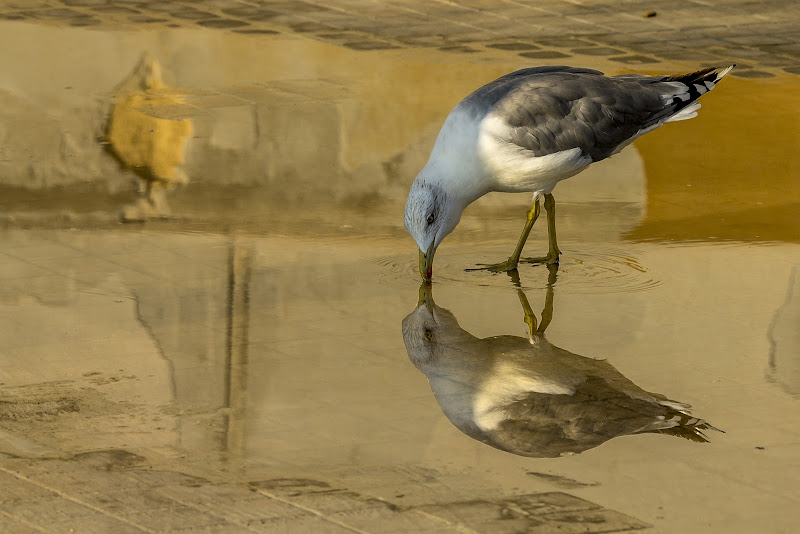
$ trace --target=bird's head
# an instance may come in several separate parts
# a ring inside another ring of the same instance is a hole
[[[419,366],[433,360],[437,351],[437,346],[440,328],[437,322],[437,316],[440,309],[433,300],[431,284],[424,281],[419,290],[419,298],[416,309],[403,320],[402,325],[403,339],[410,358],[415,365]]]
[[[443,185],[429,178],[424,169],[412,183],[406,205],[404,219],[404,225],[419,247],[419,269],[423,280],[430,280],[432,276],[433,259],[436,250],[441,242],[456,226],[460,220],[463,209],[460,205],[456,196],[448,192]]]
[[[432,292],[432,285],[428,282],[423,282],[419,289],[419,297],[416,309],[405,317],[402,323],[402,330],[404,342],[410,359],[418,367],[434,363],[443,351],[454,350],[460,343],[474,339],[470,334],[462,329],[454,315],[447,310],[437,306],[433,299]]]

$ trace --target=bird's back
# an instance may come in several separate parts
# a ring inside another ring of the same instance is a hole
[[[603,76],[602,72],[590,69],[564,66],[543,66],[523,69],[504,75],[493,81],[486,84],[474,91],[462,100],[459,106],[482,116],[488,114],[496,104],[525,84],[534,81],[558,80],[564,74],[591,76]]]
[[[485,117],[500,117],[510,130],[506,140],[526,149],[536,156],[542,156],[577,147],[597,161],[610,155],[619,146],[641,131],[663,123],[690,106],[694,112],[699,106],[693,103],[731,69],[711,68],[680,76],[652,76],[631,74],[609,77],[598,71],[568,67],[542,67],[520,70],[502,77],[482,87],[464,99],[462,105],[482,111]]]
[[[578,173],[591,163],[607,158],[640,136],[667,122],[694,117],[699,106],[696,99],[709,90],[731,69],[708,69],[680,76],[665,76],[627,75],[608,77],[598,71],[569,67],[541,67],[516,71],[487,84],[466,97],[452,112],[454,117],[468,117],[468,121],[480,124],[477,139],[477,153],[484,168],[488,169],[489,190],[506,191],[550,191],[558,181]]]

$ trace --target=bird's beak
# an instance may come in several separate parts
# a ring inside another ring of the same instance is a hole
[[[419,295],[418,299],[417,308],[424,306],[427,308],[429,312],[433,313],[433,307],[434,303],[432,295],[432,284],[428,281],[423,281],[419,289]]]
[[[436,248],[432,242],[426,253],[420,249],[419,254],[419,270],[422,277],[423,281],[430,281],[432,277],[432,269],[434,256]]]

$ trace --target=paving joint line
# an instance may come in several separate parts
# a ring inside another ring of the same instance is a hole
[[[341,521],[328,517],[324,513],[317,510],[291,501],[291,500],[283,498],[262,489],[256,487],[256,492],[275,500],[312,514],[326,521],[337,525],[359,534],[374,534],[372,533],[347,524]]]
[[[123,517],[116,515],[96,506],[71,496],[56,488],[51,487],[34,479],[28,477],[10,469],[0,466],[0,471],[51,492],[69,501],[131,526],[145,532],[155,534],[156,532]]]

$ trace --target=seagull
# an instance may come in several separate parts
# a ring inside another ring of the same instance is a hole
[[[666,123],[694,118],[700,106],[696,99],[712,89],[735,65],[723,68],[707,68],[689,74],[652,76],[636,74],[607,76],[596,70],[563,66],[548,66],[522,69],[503,76],[468,95],[452,110],[442,126],[427,163],[412,183],[405,208],[404,224],[419,248],[419,271],[424,280],[431,280],[434,255],[442,240],[457,226],[463,211],[468,205],[489,192],[533,192],[533,199],[524,228],[513,252],[506,261],[494,264],[480,264],[478,268],[498,273],[515,270],[520,262],[558,264],[560,251],[556,241],[554,188],[558,182],[577,174],[592,164],[618,152],[638,137]],[[539,200],[543,196],[547,215],[549,250],[545,257],[521,259],[521,253],[533,225],[540,213]]]
[[[646,433],[666,434],[701,443],[708,441],[704,430],[721,431],[690,413],[690,406],[644,390],[624,376],[608,362],[575,354],[551,344],[543,335],[552,318],[553,295],[549,287],[539,325],[523,292],[517,289],[529,330],[528,337],[504,335],[481,339],[464,330],[451,312],[436,305],[432,296],[432,285],[425,281],[420,288],[417,308],[404,319],[402,325],[403,337],[409,358],[427,377],[432,391],[444,414],[457,428],[470,437],[498,449],[528,457],[556,457],[583,452],[618,436]]]

